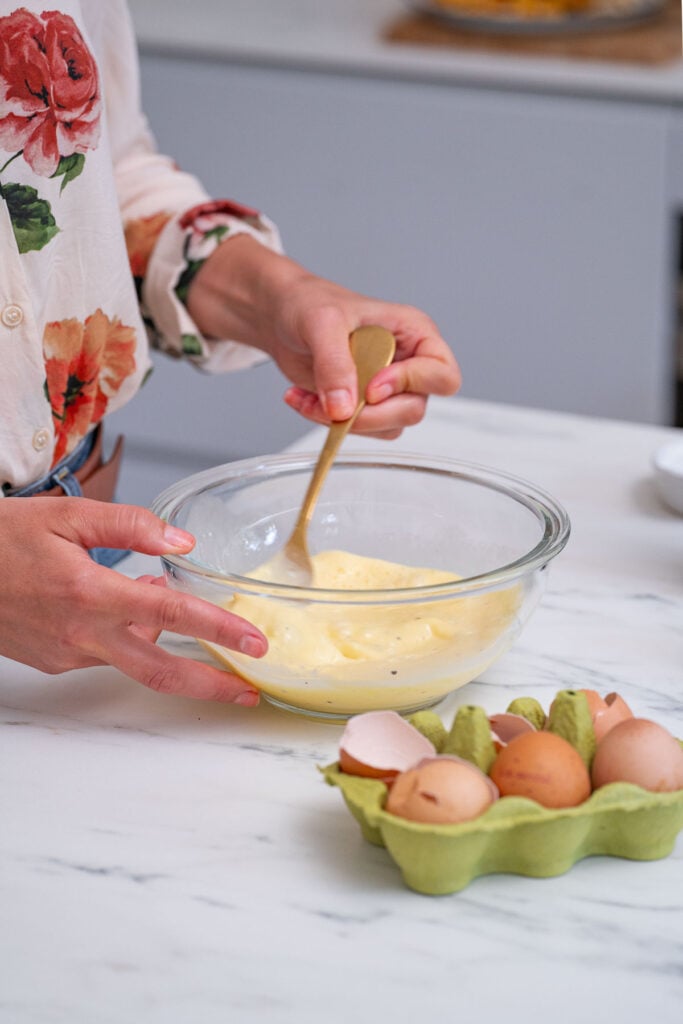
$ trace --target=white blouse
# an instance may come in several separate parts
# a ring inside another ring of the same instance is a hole
[[[158,152],[140,107],[137,51],[125,0],[67,0],[58,5],[26,0],[20,8],[0,0],[0,388],[0,489],[22,487],[46,474],[108,413],[121,407],[138,391],[150,369],[148,342],[214,372],[241,368],[261,360],[262,353],[234,341],[203,339],[183,303],[192,276],[218,244],[243,231],[281,252],[277,228],[262,214],[227,200],[211,201],[197,180]]]

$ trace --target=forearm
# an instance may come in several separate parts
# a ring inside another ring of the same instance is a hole
[[[211,338],[231,338],[272,354],[273,326],[283,298],[293,286],[311,277],[310,273],[292,260],[273,251],[245,234],[224,241],[206,261],[193,280],[188,293],[186,304],[191,317],[205,336]]]

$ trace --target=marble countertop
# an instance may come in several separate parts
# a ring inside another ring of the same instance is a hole
[[[407,890],[386,851],[364,843],[337,790],[324,786],[316,766],[334,760],[341,727],[307,721],[264,705],[252,710],[155,695],[109,668],[92,669],[51,677],[9,661],[0,661],[2,907],[0,935],[0,1021],[10,1024],[181,1024],[381,1021],[400,1022],[454,1019],[481,1024],[612,1020],[632,1024],[656,1017],[658,1024],[679,1024],[683,993],[683,836],[668,859],[646,863],[598,857],[582,861],[562,877],[540,880],[501,874],[477,879],[460,894],[430,898]],[[518,643],[477,682],[446,699],[439,709],[448,725],[460,703],[475,702],[497,711],[516,694],[535,695],[546,705],[557,689],[574,686],[619,691],[636,711],[683,735],[683,519],[661,505],[652,487],[649,458],[658,446],[681,432],[455,399],[433,400],[427,419],[397,443],[404,450],[437,452],[505,469],[547,488],[566,506],[573,523],[572,539],[551,568],[547,592]],[[123,564],[127,574],[156,571],[155,560],[136,555]],[[318,446],[319,431],[297,447]]]
[[[658,66],[539,58],[479,53],[383,42],[383,28],[411,9],[407,0],[231,0],[193,0],[193,18],[188,18],[185,0],[129,0],[139,42],[144,50],[186,53],[219,59],[294,68],[474,85],[678,104],[683,101],[683,62]]]

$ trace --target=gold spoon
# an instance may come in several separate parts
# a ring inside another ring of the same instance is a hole
[[[292,533],[284,547],[270,562],[270,578],[276,581],[304,587],[311,586],[313,579],[313,567],[307,544],[307,531],[313,510],[325,479],[343,441],[365,404],[365,394],[368,384],[378,371],[391,363],[395,353],[396,343],[394,335],[386,329],[378,326],[366,326],[356,329],[350,336],[350,345],[352,357],[356,365],[358,378],[358,400],[353,414],[346,420],[331,423],[326,440],[319,456]]]

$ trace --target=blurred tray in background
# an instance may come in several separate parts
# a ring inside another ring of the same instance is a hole
[[[592,0],[584,8],[571,10],[555,7],[547,0],[460,0],[410,0],[408,5],[412,10],[389,25],[384,34],[384,40],[395,43],[454,48],[460,50],[487,50],[501,53],[652,65],[681,61],[681,8],[679,0]]]

